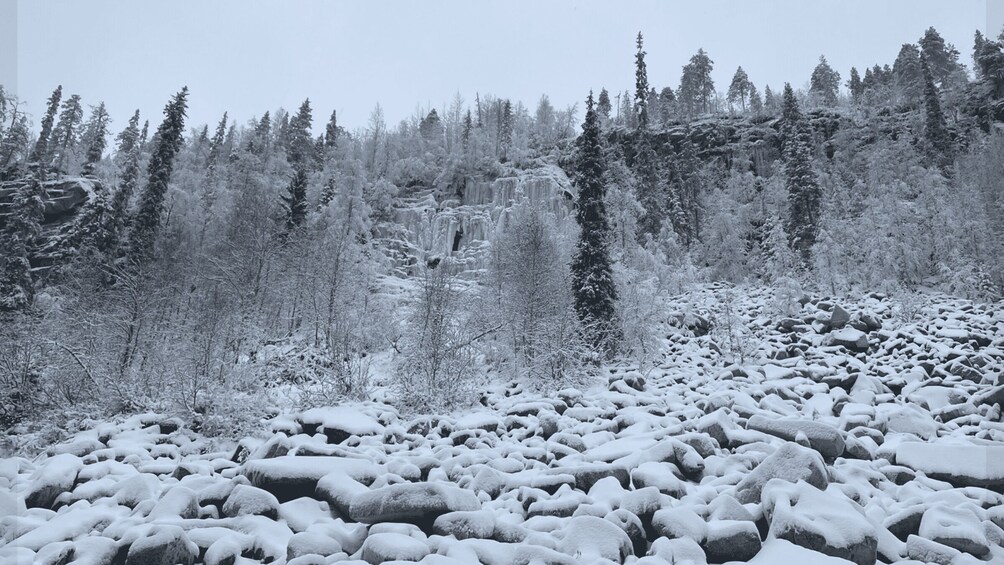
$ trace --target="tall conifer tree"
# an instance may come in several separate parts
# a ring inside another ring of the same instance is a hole
[[[812,246],[815,242],[819,229],[821,201],[821,190],[811,163],[811,134],[802,114],[790,84],[786,84],[783,95],[783,127],[785,163],[785,183],[788,194],[788,216],[785,228],[792,248],[800,253],[805,264],[809,264]]]
[[[576,219],[580,227],[579,241],[571,266],[575,307],[577,313],[587,331],[586,339],[596,347],[611,350],[616,346],[617,334],[614,322],[617,296],[608,249],[610,230],[605,204],[606,189],[602,179],[604,170],[598,117],[594,107],[593,95],[589,93],[583,130],[579,138],[576,165],[576,180],[579,192]]]
[[[188,90],[186,86],[172,98],[165,108],[165,118],[156,133],[156,143],[147,169],[149,177],[141,197],[138,210],[132,224],[132,230],[130,234],[130,258],[139,263],[152,258],[156,237],[160,226],[163,204],[172,172],[175,158],[183,143],[184,122],[186,117]]]
[[[60,84],[53,92],[48,101],[46,113],[42,120],[40,133],[29,159],[32,162],[38,162],[44,166],[48,164],[49,149],[48,144],[56,115],[57,114],[62,94],[62,87]]]

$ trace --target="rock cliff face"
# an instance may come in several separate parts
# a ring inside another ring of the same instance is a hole
[[[463,261],[476,260],[486,243],[497,231],[505,229],[511,207],[526,199],[552,213],[560,220],[566,218],[574,208],[576,190],[568,176],[557,165],[546,164],[493,180],[468,178],[460,189],[443,197],[443,192],[431,189],[421,190],[406,198],[402,198],[394,213],[393,227],[384,229],[380,235],[406,264],[452,256]]]
[[[95,197],[96,192],[101,190],[101,184],[99,180],[89,177],[62,177],[43,183],[44,195],[40,239],[37,243],[35,255],[29,258],[34,269],[49,267],[56,262],[62,246],[62,238],[72,226],[72,221],[86,203]],[[0,228],[5,224],[15,192],[24,184],[24,180],[0,182]]]
[[[84,177],[61,177],[57,179],[45,182],[43,186],[45,192],[43,228],[64,223],[68,219],[73,217],[82,205],[93,197],[96,190],[100,190],[101,183],[97,179]],[[5,217],[9,212],[9,207],[14,193],[23,184],[22,180],[0,182],[0,225],[2,225]]]
[[[718,159],[730,164],[732,159],[740,155],[747,155],[757,169],[781,157],[781,136],[782,119],[775,117],[754,118],[735,116],[716,116],[672,125],[661,131],[653,132],[653,148],[662,157],[668,157],[680,151],[682,142],[689,137],[703,163]],[[833,157],[832,139],[838,131],[857,127],[851,118],[826,110],[811,110],[806,115],[816,140],[828,157]],[[633,130],[615,129],[608,134],[610,142],[621,144],[625,155],[630,158],[633,154],[636,135]],[[876,117],[876,122],[885,124],[888,120]]]

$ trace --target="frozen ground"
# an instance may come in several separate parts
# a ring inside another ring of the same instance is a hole
[[[927,296],[924,309],[879,295],[831,302],[815,298],[782,317],[770,291],[742,291],[725,312],[720,293],[707,289],[667,303],[662,360],[651,370],[613,365],[595,386],[545,397],[515,385],[492,388],[477,410],[439,417],[404,417],[390,405],[374,402],[284,414],[262,425],[263,433],[222,451],[179,421],[155,414],[96,424],[34,459],[8,458],[0,467],[0,563],[86,564],[420,562],[429,564],[632,563],[642,564],[751,562],[756,563],[1004,563],[1004,313],[1001,304],[986,306],[937,295]]]

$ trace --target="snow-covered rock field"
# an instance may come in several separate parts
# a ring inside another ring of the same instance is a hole
[[[448,416],[405,416],[388,404],[373,401],[283,414],[262,424],[262,434],[225,449],[187,428],[182,420],[151,414],[92,425],[35,458],[7,458],[0,466],[0,563],[93,564],[373,563],[418,561],[426,564],[727,563],[1004,563],[1004,308],[930,294],[914,318],[883,294],[837,300],[811,299],[787,316],[772,313],[770,290],[741,291],[727,321],[712,287],[668,302],[660,333],[665,348],[654,368],[611,365],[593,385],[542,396],[519,384],[494,386],[476,408]],[[731,362],[740,351],[746,364]],[[723,326],[735,326],[731,341]]]

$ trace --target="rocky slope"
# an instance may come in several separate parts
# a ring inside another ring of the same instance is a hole
[[[283,414],[262,424],[267,431],[223,451],[176,419],[150,414],[109,423],[93,422],[37,459],[11,458],[0,464],[0,561],[7,563],[368,563],[420,561],[427,564],[630,563],[642,564],[751,562],[756,563],[1004,563],[1004,309],[931,294],[922,309],[876,294],[855,300],[802,299],[787,317],[776,313],[772,291],[743,290],[726,310],[721,288],[708,288],[668,300],[660,333],[665,337],[662,361],[649,372],[625,365],[606,368],[602,382],[544,397],[517,384],[496,386],[484,395],[483,406],[454,415],[409,417],[378,401]],[[741,366],[726,362],[739,351],[754,361]]]

